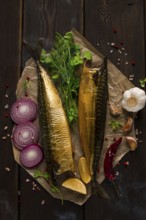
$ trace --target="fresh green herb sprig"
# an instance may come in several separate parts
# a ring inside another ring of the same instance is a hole
[[[43,177],[47,182],[49,180],[50,176],[48,173],[49,172],[44,172],[44,173],[39,170],[35,170],[34,173],[34,178],[36,178],[36,179],[40,177]]]
[[[143,89],[145,87],[146,79],[145,77],[144,79],[140,79],[139,81],[140,83],[140,85]]]
[[[55,193],[57,192],[60,196],[62,203],[63,206],[63,198],[61,193],[59,189],[54,185],[52,183],[50,179],[50,176],[48,172],[44,172],[44,173],[39,170],[35,170],[34,173],[34,178],[36,179],[41,177],[43,178],[48,182],[49,182],[50,187],[51,185],[51,190],[54,194]]]
[[[113,131],[115,131],[119,129],[122,125],[119,121],[115,120],[111,120],[109,123],[109,124],[112,128]]]
[[[49,72],[54,82],[57,86],[57,87],[62,99],[67,117],[70,124],[76,121],[77,121],[78,114],[77,107],[77,102],[79,83],[79,78],[76,73],[76,68],[83,64],[85,60],[91,60],[92,58],[90,51],[86,51],[82,53],[79,45],[74,43],[73,36],[71,32],[67,32],[64,36],[61,36],[58,32],[56,35],[53,47],[49,53],[47,53],[44,49],[42,50],[40,60],[43,65],[45,65]]]
[[[28,90],[30,81],[31,80],[28,79],[24,80],[24,81],[22,85],[24,92],[26,92]]]

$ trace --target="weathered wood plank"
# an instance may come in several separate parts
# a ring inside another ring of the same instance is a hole
[[[145,59],[144,36],[144,1],[139,1],[135,0],[131,1],[125,0],[124,1],[120,0],[85,0],[85,36],[95,47],[112,61],[126,76],[134,79],[133,82],[136,86],[140,87],[139,80],[145,78]],[[146,163],[145,159],[146,151],[144,144],[146,140],[145,126],[146,118],[146,111],[145,109],[138,113],[135,123],[135,126],[139,132],[138,138],[139,140],[139,145],[137,151],[128,154],[121,160],[121,165],[116,168],[119,172],[120,186],[123,194],[123,198],[117,198],[114,191],[109,183],[105,181],[103,185],[110,194],[111,200],[107,201],[103,199],[93,196],[85,203],[85,219],[117,220],[116,219],[122,220],[124,219],[128,220],[132,219],[135,220],[139,219],[143,220],[146,219],[146,211],[145,207],[146,197]],[[123,164],[124,161],[129,161],[129,167],[125,167]],[[115,43],[116,48],[111,45],[111,43]]]
[[[27,40],[34,48],[40,38],[45,38],[45,47],[48,48],[52,45],[55,35],[56,32],[63,34],[68,31],[70,31],[73,27],[77,29],[78,31],[82,33],[83,31],[83,13],[82,9],[83,5],[83,0],[78,1],[78,0],[72,1],[74,0],[64,0],[66,1],[56,0],[53,1],[49,0],[43,0],[31,1],[25,0],[24,3],[24,15],[23,30],[23,34],[24,40]],[[26,53],[23,53],[23,63],[28,57]]]
[[[21,170],[21,177],[20,181],[21,187],[20,189],[21,193],[21,199],[20,216],[20,220],[27,219],[29,220],[34,219],[38,220],[42,219],[45,220],[49,219],[51,220],[66,219],[64,220],[71,219],[78,220],[78,219],[82,220],[83,218],[83,208],[70,202],[64,201],[63,205],[62,206],[61,200],[55,199],[48,194],[39,184],[24,171]]]
[[[41,37],[45,38],[45,47],[48,48],[52,43],[56,32],[63,34],[67,31],[71,30],[73,26],[81,32],[82,32],[82,1],[74,0],[65,0],[67,1],[57,0],[52,1],[50,0],[34,0],[30,1],[26,0],[24,2],[24,9],[23,32],[23,39],[27,40],[34,48],[38,40]],[[50,219],[54,220],[57,219],[83,219],[83,207],[78,206],[70,202],[65,201],[63,207],[61,204],[61,200],[54,199],[44,190],[39,186],[39,190],[33,190],[35,188],[36,181],[29,176],[22,168],[20,171],[20,181],[21,199],[20,218],[21,220],[28,219],[28,220],[33,219],[39,220],[41,219],[45,220]],[[24,49],[23,58],[23,67],[25,61],[28,57],[28,55]]]
[[[1,46],[0,61],[0,125],[0,186],[0,219],[5,220],[11,219],[12,220],[17,220],[18,218],[18,167],[14,161],[10,136],[12,128],[12,123],[9,114],[10,107],[15,100],[15,90],[16,84],[20,74],[20,69],[21,47],[21,28],[22,0],[14,0],[13,2],[6,0],[1,3],[0,12],[0,28],[1,32],[0,37]]]

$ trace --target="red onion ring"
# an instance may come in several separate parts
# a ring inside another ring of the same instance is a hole
[[[15,146],[20,150],[21,150],[25,147],[32,144],[36,144],[38,142],[39,136],[39,130],[37,126],[31,122],[25,122],[27,123],[20,124],[16,126],[15,127],[12,134],[12,139],[14,143]]]
[[[23,98],[22,98],[17,101],[13,104],[11,108],[10,115],[13,121],[17,124],[23,123],[24,122],[33,121],[37,116],[37,103],[31,99],[26,97],[25,97]]]
[[[40,146],[38,145],[31,145],[26,147],[21,151],[20,156],[20,163],[24,166],[28,168],[32,168],[38,165],[42,162],[43,158],[43,152]]]

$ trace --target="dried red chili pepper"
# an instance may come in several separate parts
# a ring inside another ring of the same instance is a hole
[[[113,160],[116,153],[117,149],[120,144],[122,140],[122,138],[121,136],[118,140],[114,141],[114,143],[110,145],[110,146],[106,153],[104,161],[104,172],[105,176],[113,185],[118,196],[121,197],[122,195],[115,181],[116,177],[113,166]]]
[[[112,144],[110,146],[106,153],[104,161],[104,173],[106,178],[110,181],[116,180],[115,179],[115,175],[113,167],[113,160],[116,153],[117,149],[120,144],[122,140],[122,137],[121,137]]]

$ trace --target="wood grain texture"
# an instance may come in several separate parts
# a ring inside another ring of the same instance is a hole
[[[144,63],[144,56],[141,56],[141,54],[144,54],[144,41],[142,36],[144,35],[143,22],[144,17],[143,8],[143,1],[133,0],[131,4],[130,4],[129,0],[123,0],[125,1],[117,0],[110,0],[108,1],[104,0],[95,1],[91,0],[90,2],[86,1],[85,29],[85,36],[97,47],[105,56],[110,57],[110,59],[117,67],[123,71],[125,75],[129,76],[129,74],[140,74],[144,75],[144,65],[142,70],[143,71],[139,73],[139,66],[141,66],[141,63]],[[115,43],[118,49],[111,47],[111,43]],[[133,67],[131,64],[132,60],[136,62],[136,64],[133,69]],[[120,59],[120,62],[117,60]],[[128,62],[128,64],[125,63]]]
[[[133,79],[133,83],[139,87],[139,79],[146,77],[146,64],[145,60],[146,44],[146,4],[145,0],[60,0],[18,0],[6,0],[2,2],[0,9],[0,40],[1,44],[0,63],[0,162],[0,220],[29,220],[33,219],[38,220],[42,219],[45,220],[110,220],[146,220],[146,159],[145,161],[146,150],[145,146],[146,140],[146,133],[145,129],[146,119],[146,108],[138,113],[135,124],[139,146],[136,151],[127,154],[116,168],[119,173],[118,181],[123,197],[118,199],[112,185],[104,180],[103,186],[112,198],[109,200],[105,200],[94,195],[86,202],[84,206],[79,206],[67,201],[62,206],[61,201],[53,198],[32,178],[21,168],[20,173],[17,165],[14,161],[10,137],[8,137],[11,132],[13,123],[5,113],[9,113],[10,107],[15,100],[15,91],[17,82],[20,76],[20,69],[24,67],[24,62],[28,59],[29,55],[25,50],[21,51],[21,44],[23,39],[27,41],[34,47],[40,37],[45,38],[44,45],[47,50],[52,45],[56,30],[63,34],[74,26],[80,33],[84,33],[86,38],[101,52],[111,60],[128,78]],[[122,164],[128,160],[130,164],[127,168]],[[110,45],[115,42],[114,46]],[[5,126],[9,126],[7,130]]]
[[[131,1],[127,0],[98,0],[100,1],[92,0],[85,0],[85,36],[95,47],[112,61],[128,78],[133,79],[133,83],[140,88],[139,79],[140,79],[145,77],[145,64],[144,29],[144,1],[139,1],[135,0]],[[123,219],[130,220],[142,220],[146,219],[146,211],[145,207],[146,197],[146,163],[145,159],[146,151],[145,145],[146,137],[145,125],[146,121],[146,111],[145,109],[138,113],[135,121],[135,125],[138,134],[137,137],[139,142],[137,151],[128,154],[121,160],[120,165],[115,168],[119,173],[118,181],[123,195],[121,199],[117,197],[111,185],[106,181],[104,181],[103,185],[112,198],[109,201],[93,196],[85,203],[85,219],[118,220],[116,219],[123,220]],[[123,164],[124,161],[129,161],[129,167],[125,167]],[[114,43],[116,47],[112,47],[111,43]],[[90,212],[91,208],[94,212]]]
[[[25,0],[24,3],[24,8],[23,31],[23,38],[29,42],[32,47],[35,47],[37,43],[40,38],[44,38],[45,39],[42,45],[47,49],[49,49],[52,45],[55,35],[56,32],[63,34],[68,31],[70,31],[73,27],[77,29],[78,31],[82,33],[83,31],[83,10],[82,12],[83,4],[83,0],[77,1],[79,0],[52,0],[54,1],[48,0],[40,0],[34,1]],[[23,64],[28,58],[27,53],[23,53]]]
[[[10,120],[9,113],[10,107],[15,100],[15,90],[16,84],[20,74],[21,44],[21,23],[22,1],[14,0],[13,2],[6,0],[1,4],[0,11],[0,32],[1,30],[0,39],[1,44],[0,63],[0,220],[6,220],[10,219],[13,220],[17,220],[18,218],[18,167],[14,161],[12,150],[11,139],[12,121]]]
[[[63,34],[67,31],[69,31],[74,27],[81,32],[82,30],[82,1],[74,0],[41,0],[37,0],[28,1],[30,0],[25,0],[24,3],[23,31],[23,38],[30,43],[33,47],[35,47],[39,38],[46,38],[43,46],[47,49],[52,45],[56,32]],[[83,219],[83,208],[70,202],[64,201],[64,205],[62,207],[61,201],[53,198],[41,187],[37,184],[35,180],[33,179],[21,168],[20,171],[20,185],[21,197],[20,216],[20,220],[26,220],[34,219],[39,220],[41,219],[46,220],[71,219],[75,220],[79,219]],[[22,64],[24,67],[24,63],[29,57],[28,53],[24,49],[22,58],[23,62]],[[38,190],[37,185],[39,188]]]

